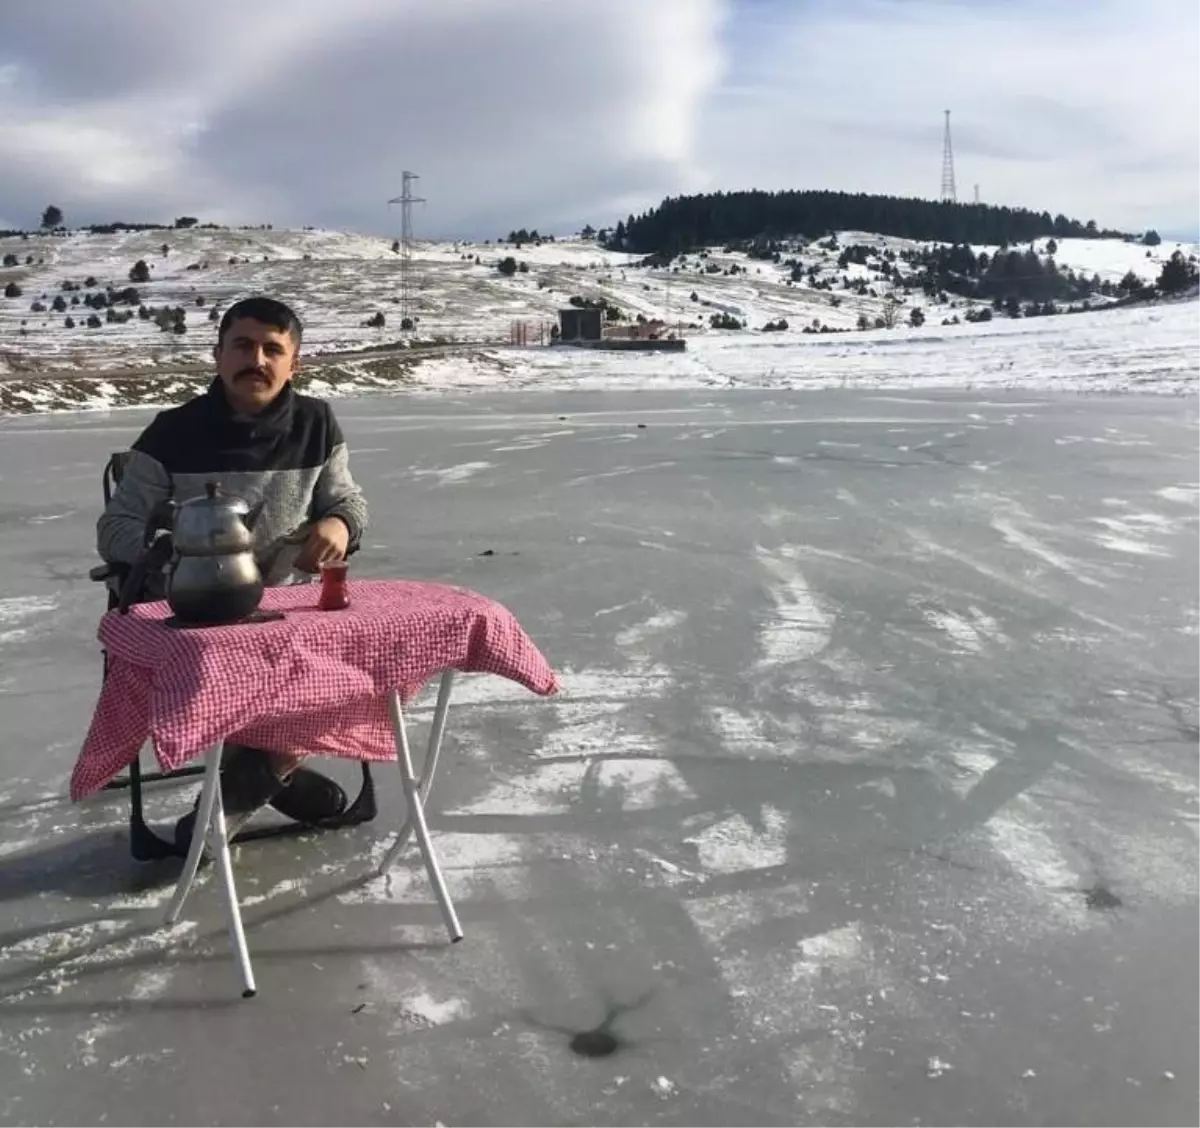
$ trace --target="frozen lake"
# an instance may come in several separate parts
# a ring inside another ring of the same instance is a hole
[[[450,949],[414,854],[385,881],[360,881],[403,808],[398,779],[381,772],[384,818],[354,832],[246,845],[234,851],[260,996],[239,1000],[217,892],[206,877],[171,936],[131,931],[166,905],[172,869],[139,866],[126,853],[121,795],[72,806],[65,785],[98,691],[100,590],[88,581],[103,459],[132,440],[148,413],[31,417],[0,422],[0,523],[6,584],[0,599],[0,1118],[6,1123],[113,1122],[818,1124],[822,1123],[1195,1124],[1197,1117],[1197,405],[1195,399],[959,393],[638,392],[362,399],[337,403],[374,519],[353,573],[444,580],[482,590],[510,607],[564,679],[561,697],[546,702],[495,678],[463,682],[431,819],[468,938]],[[609,1058],[574,1057],[568,1040],[608,1019],[621,1045]],[[191,785],[155,790],[152,811],[165,822],[191,804]]]

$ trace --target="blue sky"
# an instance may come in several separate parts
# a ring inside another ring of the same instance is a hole
[[[1194,0],[1091,0],[607,0],[601,7],[584,0],[207,0],[202,21],[158,0],[90,0],[66,17],[40,0],[5,0],[0,6],[0,224],[34,224],[46,202],[57,202],[76,221],[194,215],[218,220],[340,226],[387,232],[397,223],[385,201],[399,191],[401,169],[414,169],[428,203],[416,215],[418,234],[493,236],[516,225],[563,231],[608,223],[672,194],[723,188],[821,188],[936,197],[941,177],[942,110],[951,108],[959,197],[1033,207],[1131,230],[1193,231],[1200,208],[1200,22]]]

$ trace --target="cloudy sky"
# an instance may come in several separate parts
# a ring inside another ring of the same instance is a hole
[[[495,236],[517,225],[569,233],[587,222],[602,226],[670,195],[723,188],[822,188],[936,197],[940,189],[943,108],[951,108],[959,198],[1022,205],[1132,230],[1193,231],[1200,211],[1200,20],[1193,0],[483,0],[0,0],[0,226],[34,226],[50,201],[64,208],[68,223],[194,215],[217,221],[333,226],[391,234],[399,219],[387,206],[406,167],[420,174],[417,235]]]

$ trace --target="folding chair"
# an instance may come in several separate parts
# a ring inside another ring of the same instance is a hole
[[[106,790],[128,790],[130,795],[130,847],[132,856],[139,862],[186,856],[174,843],[155,834],[145,820],[142,787],[144,783],[179,780],[204,774],[205,766],[200,764],[167,771],[142,772],[140,751],[131,763],[126,776],[118,776],[105,785]],[[374,820],[377,813],[376,795],[369,763],[361,760],[362,784],[358,795],[342,814],[319,825],[292,823],[243,831],[238,834],[237,842],[324,829],[336,829]],[[126,564],[106,562],[89,570],[90,580],[105,583],[107,590],[107,610],[112,611],[118,606],[122,587],[132,569]],[[106,508],[120,483],[130,452],[122,451],[111,454],[103,472],[101,485]],[[133,602],[145,602],[150,593],[144,588],[133,596]],[[108,655],[105,651],[103,661],[103,677],[108,673]]]

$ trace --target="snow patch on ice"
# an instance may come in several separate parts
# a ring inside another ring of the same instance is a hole
[[[1023,796],[1013,804],[992,816],[986,825],[993,847],[1016,873],[1030,884],[1047,893],[1065,894],[1079,889],[1083,878],[1080,872],[1072,866],[1055,841],[1030,813],[1028,803]],[[1078,919],[1082,921],[1083,903],[1077,894],[1070,903],[1078,907]]]
[[[823,651],[830,643],[835,619],[811,590],[796,562],[804,555],[800,546],[785,544],[772,551],[757,545],[755,554],[771,579],[766,591],[774,607],[774,614],[763,620],[758,632],[761,653],[760,667],[776,667],[810,659]]]
[[[708,873],[725,874],[763,869],[784,864],[787,859],[788,815],[776,807],[765,805],[760,809],[761,828],[753,827],[742,814],[736,814],[709,827],[700,834],[684,839],[685,843],[695,848],[702,866]]]
[[[55,597],[34,596],[0,597],[0,645],[23,641],[29,637],[33,628],[29,621],[56,609],[58,601]]]
[[[1183,531],[1183,524],[1192,520],[1179,521],[1157,513],[1147,512],[1143,513],[1127,513],[1119,518],[1104,516],[1091,518],[1092,523],[1102,526],[1105,531],[1094,536],[1096,543],[1113,551],[1142,556],[1170,556],[1170,551],[1153,539]]]
[[[448,814],[465,815],[529,816],[568,812],[579,800],[580,788],[587,768],[586,761],[580,760],[575,762],[538,764],[531,770],[509,778],[498,780],[480,797],[449,809]]]
[[[424,1025],[438,1026],[468,1016],[469,1008],[465,999],[453,998],[439,1001],[426,991],[404,998],[400,1004],[403,1017],[415,1020]]]
[[[536,835],[438,831],[435,846],[445,879],[455,900],[469,900],[474,896],[501,895],[520,898],[529,894],[531,878],[526,852],[534,848]],[[337,895],[341,904],[408,904],[433,901],[426,872],[417,851],[412,847],[387,873],[373,876],[362,885]],[[390,836],[376,844],[371,853],[371,866],[378,867],[393,841]]]
[[[605,759],[595,764],[595,782],[598,803],[603,807],[614,799],[619,800],[622,810],[643,810],[694,799],[694,793],[676,765],[666,760],[645,757],[637,758]]]
[[[949,749],[949,757],[961,774],[956,789],[962,794],[969,792],[982,777],[1000,762],[999,758],[977,747],[964,747],[960,746]]]
[[[174,971],[168,967],[145,972],[140,975],[138,980],[130,990],[130,997],[136,1001],[143,1002],[159,998],[166,993],[174,977]]]
[[[927,622],[950,637],[956,652],[977,654],[983,651],[985,643],[989,641],[1003,642],[1004,638],[999,630],[996,620],[972,605],[965,616],[941,608],[925,608],[922,613]]]
[[[266,902],[284,894],[293,893],[303,893],[307,891],[308,885],[307,880],[299,878],[281,880],[265,893],[248,895],[241,899],[242,908],[249,907]]]
[[[1157,494],[1167,500],[1183,504],[1195,509],[1200,499],[1200,485],[1194,484],[1181,484],[1162,488],[1156,491]]]
[[[411,468],[409,474],[414,478],[434,477],[439,485],[453,484],[465,481],[493,467],[493,463],[485,461],[477,461],[460,464],[446,468],[424,469]]]
[[[615,640],[616,646],[622,651],[639,646],[658,636],[668,636],[681,627],[688,617],[686,611],[665,609],[634,625],[624,629],[617,634]]]
[[[1017,527],[1011,520],[997,516],[992,519],[992,526],[1003,535],[1005,540],[1033,556],[1058,569],[1089,586],[1098,587],[1104,586],[1097,581],[1083,573],[1079,565],[1063,554],[1045,544],[1028,531]]]
[[[753,757],[774,755],[779,746],[767,738],[764,715],[756,712],[748,714],[727,706],[715,705],[708,712],[714,730],[726,750]]]

